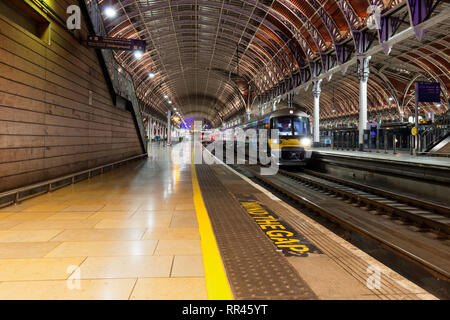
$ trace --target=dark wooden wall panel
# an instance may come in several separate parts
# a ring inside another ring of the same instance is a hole
[[[78,40],[62,26],[52,22],[50,44],[43,41],[0,14],[0,192],[140,154],[142,150],[130,112],[118,108],[113,105],[103,74],[94,51],[79,44]],[[75,5],[76,1],[57,1],[54,8],[61,16],[65,16],[65,10],[70,3]],[[89,105],[89,92],[92,92],[93,104]]]

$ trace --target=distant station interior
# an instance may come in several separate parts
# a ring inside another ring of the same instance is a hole
[[[431,300],[450,300],[450,0],[0,0],[0,300]]]

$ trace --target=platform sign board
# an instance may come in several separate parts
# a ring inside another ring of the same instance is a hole
[[[433,103],[439,103],[440,101],[440,83],[438,82],[416,82],[416,95],[418,102]]]
[[[379,123],[374,121],[370,121],[369,124],[370,130],[370,134],[371,136],[375,136],[377,135],[377,131],[379,130],[380,125]]]
[[[94,48],[101,49],[107,49],[127,51],[145,51],[146,47],[146,40],[128,39],[123,38],[107,37],[95,36],[89,35],[87,39],[87,46]]]

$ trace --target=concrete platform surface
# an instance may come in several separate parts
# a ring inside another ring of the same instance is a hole
[[[369,159],[390,161],[397,162],[407,162],[412,164],[425,165],[441,166],[450,167],[450,158],[443,157],[439,157],[419,156],[411,155],[406,152],[399,152],[394,155],[391,150],[386,154],[383,149],[378,153],[375,151],[370,152],[366,151],[359,151],[337,150],[332,150],[329,148],[312,148],[313,152],[315,152],[326,155],[328,154],[332,155],[336,155],[354,157],[364,159]]]

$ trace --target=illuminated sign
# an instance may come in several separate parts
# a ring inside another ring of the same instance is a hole
[[[440,83],[436,82],[416,82],[416,96],[417,102],[439,103],[440,101]]]
[[[93,36],[89,35],[87,39],[87,46],[94,48],[101,49],[107,49],[127,51],[145,51],[146,47],[146,41],[142,40],[109,37]]]

